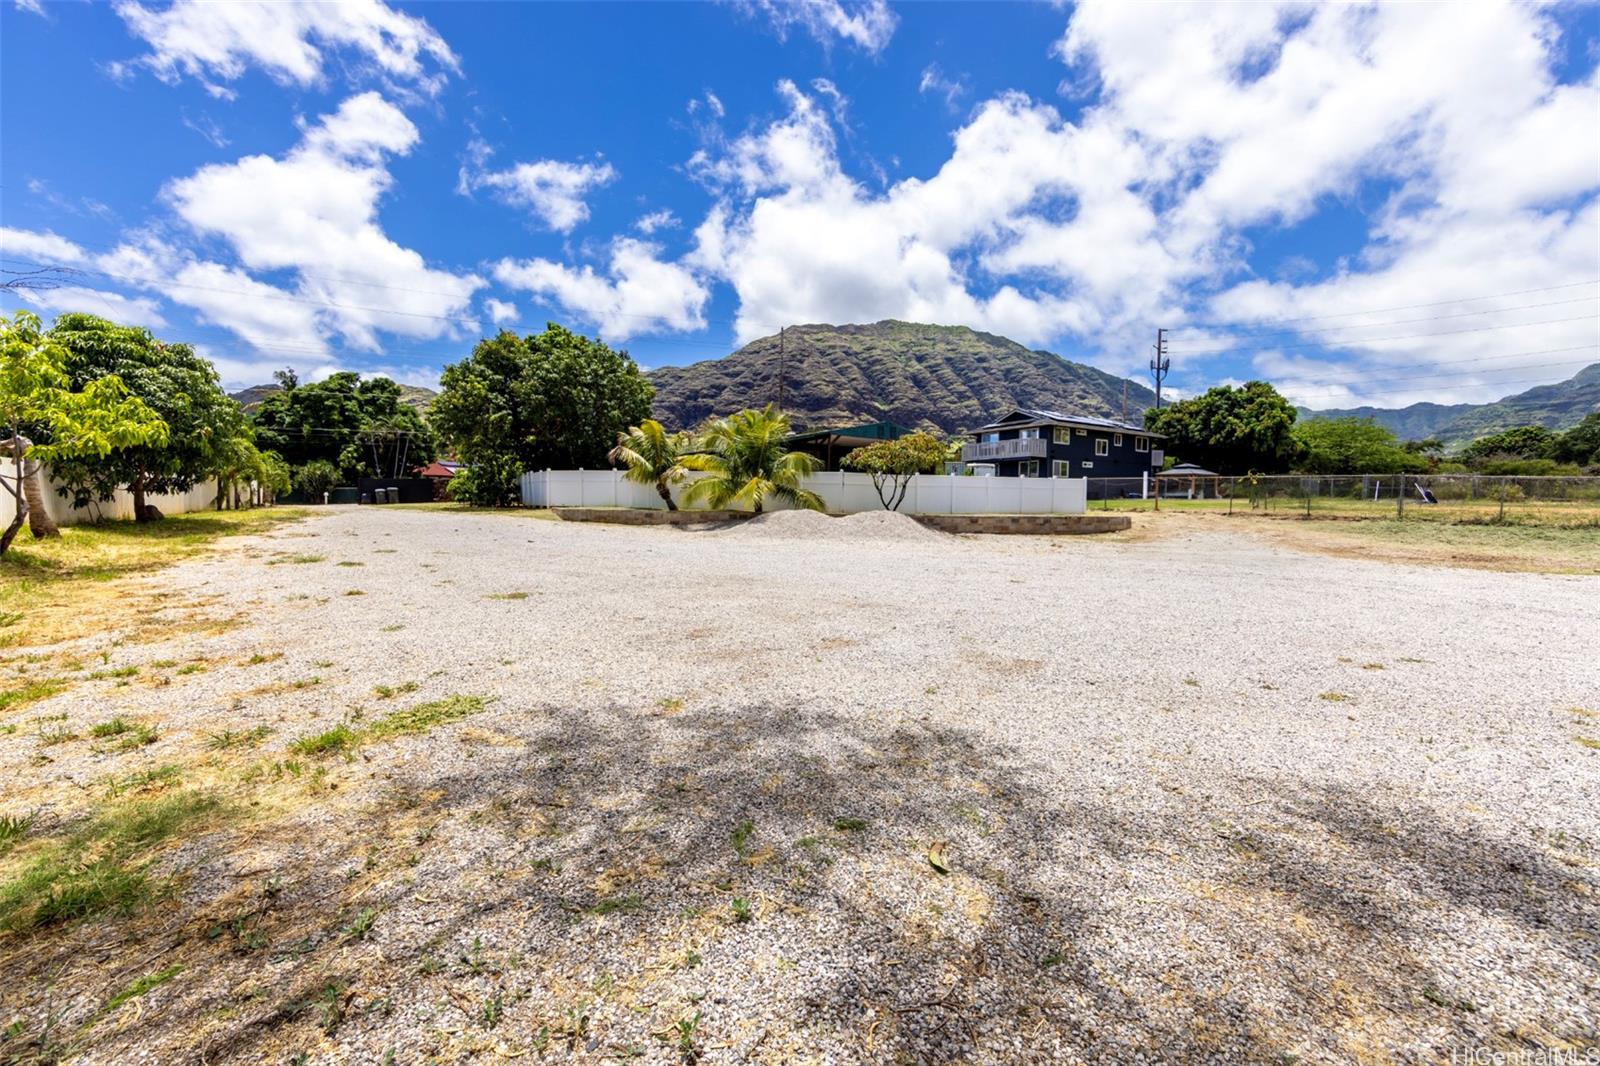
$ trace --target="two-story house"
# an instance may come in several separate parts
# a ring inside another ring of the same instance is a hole
[[[1160,436],[1139,426],[1091,416],[1082,416],[1035,409],[1019,409],[976,430],[973,443],[963,445],[961,461],[985,474],[991,469],[995,476],[1115,478],[1138,478],[1161,465]]]

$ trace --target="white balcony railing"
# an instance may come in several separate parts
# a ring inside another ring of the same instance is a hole
[[[1044,458],[1047,454],[1048,442],[1041,438],[1028,438],[963,444],[961,455],[963,462],[1034,458]]]

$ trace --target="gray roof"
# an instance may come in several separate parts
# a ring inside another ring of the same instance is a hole
[[[1041,409],[1031,409],[1017,408],[1002,419],[980,427],[980,431],[996,429],[1018,424],[1017,414],[1025,417],[1020,421],[1024,424],[1031,422],[1059,424],[1117,432],[1134,433],[1152,437],[1160,437],[1164,435],[1150,431],[1139,425],[1092,416],[1071,414]]]
[[[1180,463],[1166,470],[1157,472],[1155,476],[1160,477],[1170,476],[1175,477],[1221,477],[1217,473],[1203,468],[1191,463]]]

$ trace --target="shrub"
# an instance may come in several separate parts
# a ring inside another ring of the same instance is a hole
[[[318,459],[306,463],[296,470],[293,477],[294,488],[305,496],[312,502],[320,502],[323,494],[331,490],[337,483],[339,475],[337,468],[330,461]]]

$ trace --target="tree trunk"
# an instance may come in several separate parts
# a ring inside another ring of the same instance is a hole
[[[25,449],[18,434],[13,430],[12,436],[6,443],[13,455],[15,484],[8,484],[4,487],[13,496],[15,505],[13,519],[0,538],[0,557],[9,548],[26,519],[28,511],[27,499],[22,487],[23,475],[23,462],[22,455]]]
[[[39,477],[40,465],[36,463],[29,466],[24,460],[23,481],[22,486],[28,506],[28,521],[30,530],[35,539],[41,539],[49,537],[60,537],[60,530],[46,509],[46,503]],[[25,440],[19,441],[25,450],[27,446]]]
[[[763,513],[763,499],[758,495],[754,500],[752,510],[754,514],[759,515]]]
[[[136,475],[130,487],[132,492],[136,523],[142,523],[147,522],[145,483],[143,471],[141,470]]]
[[[666,481],[663,479],[657,481],[656,488],[658,493],[664,501],[669,511],[675,511],[678,509],[672,498],[671,493]]]

